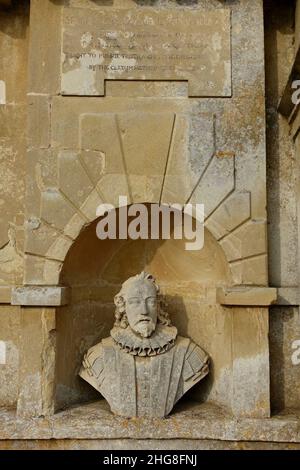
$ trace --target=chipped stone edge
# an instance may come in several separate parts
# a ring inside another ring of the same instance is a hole
[[[11,293],[11,305],[32,306],[50,306],[59,306],[68,305],[70,298],[70,287],[54,286],[33,286],[23,286],[13,287]]]
[[[276,303],[277,297],[277,288],[263,287],[259,287],[241,286],[234,288],[225,288],[221,287],[217,288],[216,297],[217,295],[217,302],[222,305],[241,306],[268,306]]]

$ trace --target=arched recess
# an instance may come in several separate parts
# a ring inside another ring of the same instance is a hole
[[[267,285],[266,233],[264,220],[252,220],[251,213],[252,195],[236,183],[235,154],[218,152],[215,143],[215,117],[211,114],[190,115],[178,112],[156,112],[128,110],[124,112],[92,112],[84,109],[85,103],[80,112],[76,108],[72,114],[67,116],[76,131],[61,135],[58,129],[53,129],[55,137],[51,149],[29,151],[31,173],[27,189],[29,200],[34,201],[27,208],[24,283],[32,285],[58,285],[64,259],[83,227],[95,219],[96,209],[99,204],[108,203],[118,207],[120,195],[128,197],[128,204],[146,201],[152,203],[205,204],[205,225],[223,248],[232,273],[232,284]]]
[[[193,399],[202,401],[208,399],[223,405],[230,405],[231,398],[229,390],[232,378],[223,371],[231,368],[231,314],[229,310],[219,305],[216,300],[216,287],[230,285],[232,281],[229,267],[223,250],[208,230],[205,230],[205,241],[203,249],[199,251],[185,251],[186,240],[163,239],[155,240],[98,240],[96,233],[97,219],[83,229],[68,252],[61,271],[59,281],[61,285],[70,286],[72,293],[70,304],[57,309],[56,326],[57,338],[56,349],[55,400],[57,409],[99,398],[99,394],[77,376],[84,352],[104,337],[108,336],[114,321],[114,309],[113,298],[120,288],[122,282],[132,275],[144,270],[151,272],[158,280],[172,320],[181,335],[189,336],[206,350],[213,359],[210,377],[202,385],[191,392]]]

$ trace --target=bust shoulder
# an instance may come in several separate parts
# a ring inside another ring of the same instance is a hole
[[[81,369],[80,370],[79,375],[85,380],[98,390],[101,382],[102,382],[101,377],[104,372],[104,350],[103,339],[100,342],[93,346],[88,350],[84,356]]]

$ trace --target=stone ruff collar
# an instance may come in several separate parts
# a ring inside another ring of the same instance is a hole
[[[125,329],[119,327],[115,327],[110,331],[111,336],[121,349],[132,355],[139,356],[153,356],[161,354],[173,347],[177,336],[177,328],[175,327],[158,324],[153,334],[148,338],[139,337],[129,326]]]

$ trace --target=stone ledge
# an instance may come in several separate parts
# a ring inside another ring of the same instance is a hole
[[[236,441],[202,440],[194,439],[93,439],[49,439],[39,440],[0,440],[0,450],[110,450],[149,450],[199,450],[300,450],[300,443],[287,443]]]
[[[300,443],[300,410],[296,413],[275,416],[271,418],[258,419],[248,418],[240,419],[234,418],[221,408],[211,404],[204,404],[185,402],[175,407],[175,411],[167,419],[124,418],[115,416],[110,412],[107,403],[103,400],[74,407],[49,417],[33,418],[17,418],[15,410],[0,410],[1,427],[0,432],[0,440],[23,439],[126,439],[193,439],[229,441],[283,442]]]
[[[69,300],[70,289],[68,287],[50,286],[21,286],[17,287],[13,287],[11,297],[11,305],[32,306],[62,306],[68,304]]]
[[[272,304],[276,301],[277,295],[277,288],[260,287],[256,287],[240,286],[239,287],[229,288],[217,288],[217,300],[221,305],[242,306],[268,306]]]

